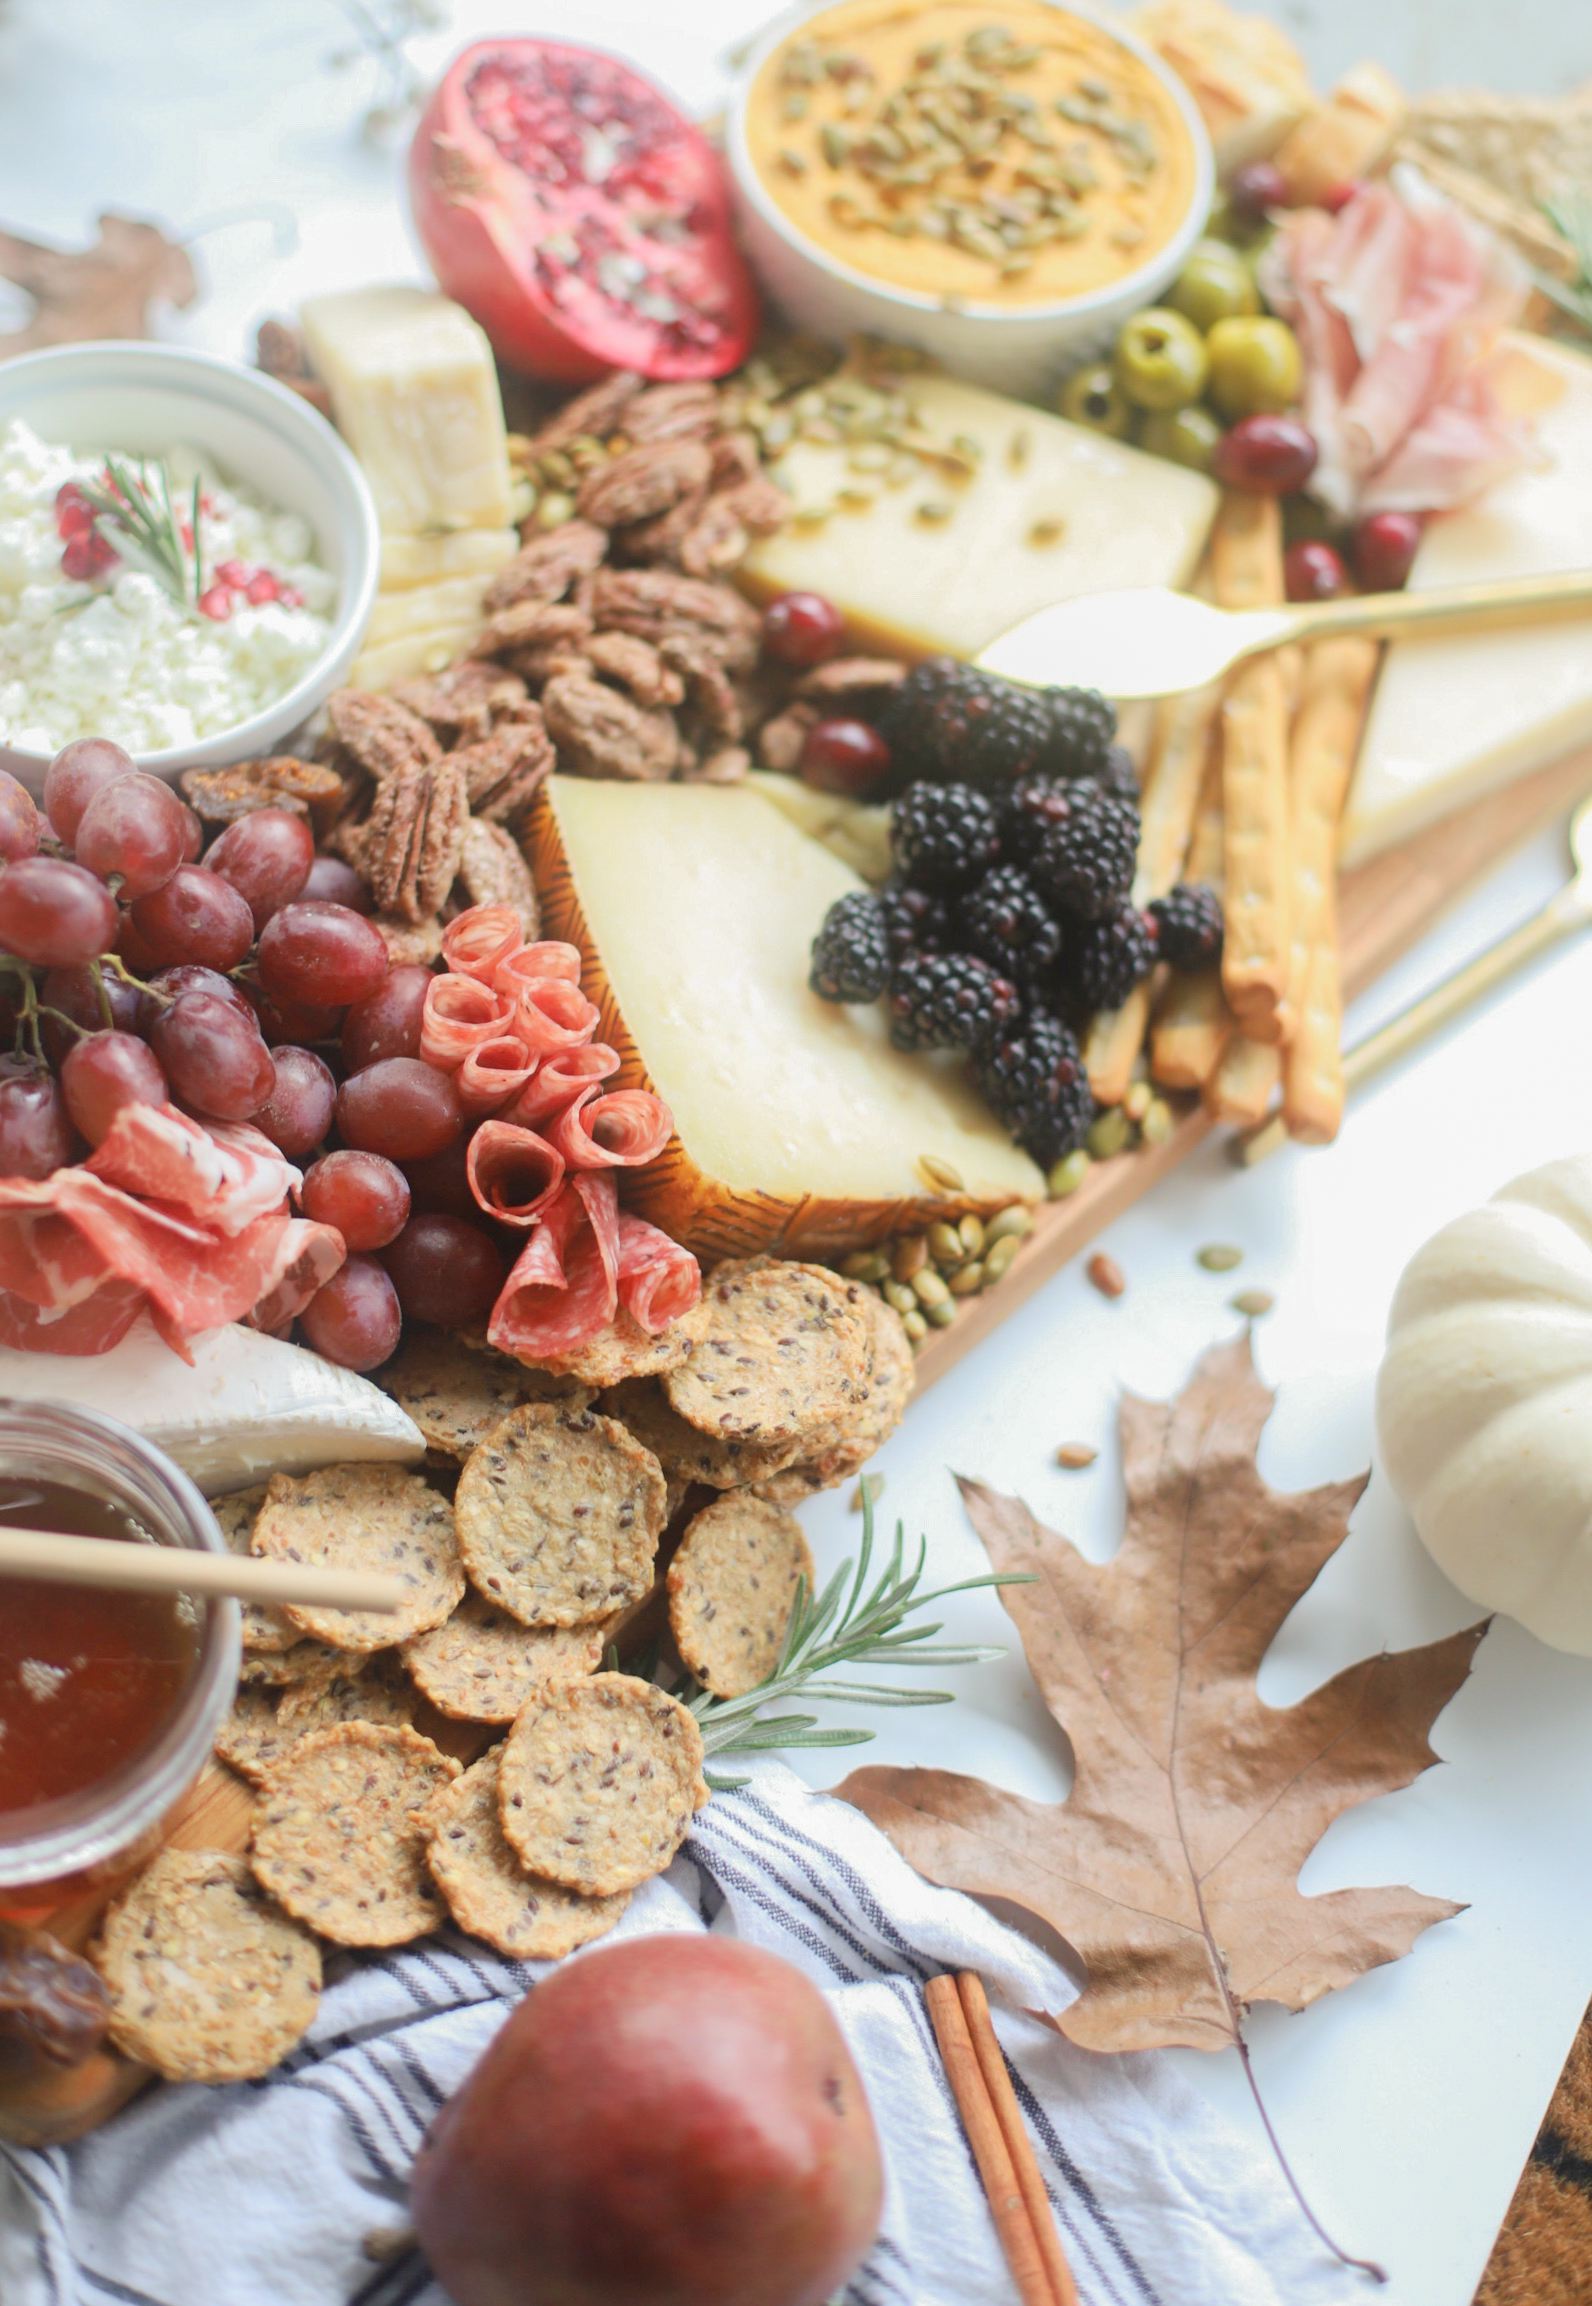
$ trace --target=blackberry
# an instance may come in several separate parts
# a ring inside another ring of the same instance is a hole
[[[1056,742],[1056,719],[1047,694],[1009,682],[952,657],[940,656],[923,661],[896,687],[879,719],[878,728],[906,775],[943,782],[951,779],[994,792],[1043,763]]]
[[[902,884],[889,884],[879,896],[892,972],[910,953],[947,951],[953,940],[951,907],[945,902]]]
[[[828,1002],[868,1003],[877,999],[890,980],[891,954],[884,906],[874,895],[861,891],[842,896],[830,908],[812,947],[809,983],[813,991]]]
[[[1080,923],[1068,932],[1062,966],[1063,980],[1083,1011],[1117,1009],[1156,964],[1158,939],[1156,924],[1136,908],[1127,904],[1110,917]]]
[[[1159,929],[1159,957],[1177,971],[1194,971],[1213,964],[1220,958],[1223,940],[1223,912],[1220,896],[1203,883],[1179,883],[1166,897],[1152,900],[1148,908]]]
[[[891,1043],[899,1049],[911,1051],[950,1046],[978,1048],[1014,1022],[1020,1006],[1016,988],[981,960],[964,954],[912,954],[896,969],[889,1004]]]
[[[1096,1111],[1078,1043],[1066,1026],[1045,1011],[1033,1011],[1007,1038],[991,1043],[975,1062],[975,1075],[984,1096],[1003,1125],[1043,1168],[1047,1169],[1083,1143]]]
[[[1107,749],[1100,767],[1089,774],[1106,791],[1114,796],[1129,801],[1137,808],[1140,792],[1138,773],[1131,755],[1125,746],[1114,742]]]
[[[1096,691],[1076,688],[1053,688],[1043,692],[1050,716],[1050,738],[1041,766],[1050,775],[1064,778],[1101,777],[1117,729],[1117,716],[1110,702]]]
[[[909,786],[894,806],[891,831],[892,852],[898,873],[909,885],[933,895],[953,897],[970,890],[993,863],[998,850],[995,806],[985,795],[964,784],[939,785],[921,781]]]
[[[1136,805],[1105,792],[1094,782],[1082,779],[1051,789],[1036,812],[1044,818],[1044,830],[1025,861],[1041,893],[1062,910],[1090,920],[1105,918],[1119,909],[1128,897],[1135,871],[1140,824]]]
[[[961,904],[957,922],[966,948],[1016,982],[1030,981],[1056,958],[1061,942],[1061,930],[1027,876],[1015,865],[996,865]]]

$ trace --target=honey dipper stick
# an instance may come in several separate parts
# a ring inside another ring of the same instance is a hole
[[[1225,939],[1222,969],[1225,994],[1244,1032],[1255,1041],[1281,1040],[1292,955],[1290,912],[1288,766],[1289,671],[1272,655],[1241,665],[1228,686],[1221,713],[1226,841]],[[1238,609],[1274,605],[1284,598],[1281,515],[1276,499],[1227,493],[1218,512],[1212,543],[1213,580],[1219,605]]]
[[[1213,1075],[1235,1025],[1223,993],[1219,966],[1207,969],[1171,978],[1158,1001],[1151,1037],[1151,1076],[1157,1083],[1170,1088],[1201,1089]],[[1212,748],[1184,869],[1187,879],[1222,889],[1225,842],[1219,742],[1213,729]]]

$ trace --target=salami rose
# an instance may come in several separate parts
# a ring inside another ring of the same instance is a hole
[[[639,1166],[658,1157],[668,1142],[673,1126],[670,1108],[652,1091],[631,1089],[570,1104],[549,1127],[548,1136],[570,1171]]]
[[[535,1132],[496,1119],[483,1122],[470,1140],[467,1156],[467,1175],[476,1204],[486,1215],[517,1227],[530,1227],[543,1217],[564,1181],[565,1163],[562,1154]]]
[[[587,1095],[619,1069],[618,1054],[605,1044],[591,1042],[581,1047],[553,1054],[542,1061],[529,1083],[505,1118],[534,1129]]]
[[[511,907],[486,905],[471,907],[456,917],[443,932],[442,955],[447,971],[493,985],[498,967],[521,949],[525,940],[519,917]]]
[[[659,1334],[698,1302],[701,1292],[701,1271],[694,1256],[664,1232],[640,1218],[622,1210],[619,1215],[618,1293],[621,1303],[650,1335]]]
[[[512,1099],[527,1089],[538,1069],[538,1060],[527,1051],[522,1039],[511,1030],[481,1043],[466,1056],[454,1077],[459,1100],[467,1115],[498,1114]]]
[[[468,976],[434,975],[425,993],[420,1042],[420,1058],[440,1071],[455,1071],[474,1048],[506,1031],[516,1012],[512,997]]]
[[[490,1344],[531,1363],[577,1351],[604,1328],[616,1312],[619,1247],[617,1198],[612,1180],[607,1175],[587,1174],[568,1180],[548,1208],[504,1284],[487,1329]]]

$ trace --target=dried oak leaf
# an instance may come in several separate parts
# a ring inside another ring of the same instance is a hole
[[[0,273],[33,300],[33,310],[23,327],[0,335],[0,359],[55,345],[91,340],[147,338],[149,334],[148,306],[158,300],[181,308],[192,304],[199,291],[188,253],[152,223],[105,212],[98,219],[100,241],[88,250],[61,250],[0,230]]]
[[[1423,1647],[1361,1660],[1289,1708],[1263,1704],[1254,1677],[1282,1622],[1342,1543],[1365,1476],[1290,1496],[1269,1489],[1254,1462],[1270,1403],[1242,1339],[1207,1353],[1180,1398],[1166,1405],[1125,1398],[1121,1418],[1128,1510],[1123,1546],[1109,1563],[1093,1565],[1020,1503],[964,1480],[967,1509],[997,1571],[1032,1573],[1037,1582],[1002,1590],[1044,1699],[1074,1747],[1076,1782],[1064,1804],[1035,1803],[955,1772],[877,1768],[855,1771],[837,1791],[871,1817],[917,1869],[943,1885],[1012,1901],[1049,1923],[1076,1951],[1089,1973],[1085,1993],[1053,2020],[1070,2039],[1093,2050],[1232,2047],[1243,2007],[1264,2000],[1298,2010],[1369,1969],[1402,1956],[1429,1925],[1462,1909],[1406,1888],[1376,1887],[1302,1896],[1295,1877],[1333,1818],[1357,1803],[1408,1784],[1436,1759],[1427,1733],[1468,1672],[1484,1624]]]

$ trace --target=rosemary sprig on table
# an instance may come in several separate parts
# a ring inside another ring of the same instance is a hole
[[[1592,334],[1592,196],[1578,187],[1542,198],[1538,205],[1552,227],[1567,242],[1574,256],[1577,268],[1574,280],[1568,283],[1534,267],[1535,285],[1587,334]]]
[[[192,576],[171,494],[169,475],[163,459],[155,462],[153,483],[149,465],[141,459],[136,468],[109,455],[105,461],[105,486],[86,481],[79,483],[79,491],[94,513],[96,530],[127,564],[154,578],[181,608],[196,605],[203,591],[199,479],[195,477],[192,501]]]

